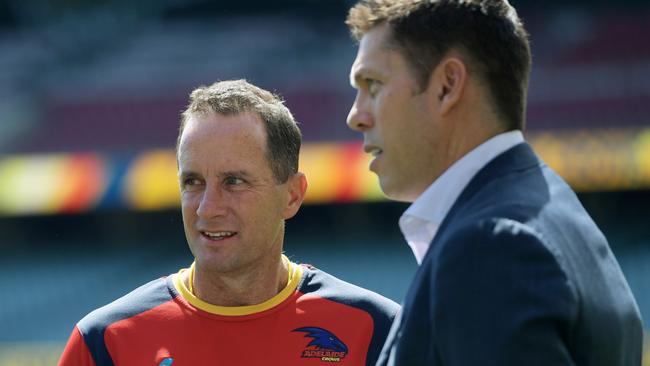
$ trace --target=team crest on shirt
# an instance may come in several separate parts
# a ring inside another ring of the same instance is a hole
[[[316,327],[303,327],[292,330],[295,332],[302,332],[306,333],[305,337],[312,339],[301,353],[301,358],[318,358],[325,362],[340,362],[348,354],[348,349],[344,342],[342,341],[331,332],[322,328]]]

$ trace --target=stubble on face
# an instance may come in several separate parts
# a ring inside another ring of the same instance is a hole
[[[363,133],[366,152],[372,152],[374,158],[369,168],[378,175],[381,188],[389,198],[400,201],[412,202],[432,183],[437,157],[436,148],[445,142],[440,140],[434,115],[435,102],[427,92],[419,92],[419,86],[402,54],[389,42],[390,30],[387,25],[381,25],[367,32],[361,40],[357,56],[351,71],[351,82],[357,90],[357,97],[350,113],[348,124],[353,130]]]

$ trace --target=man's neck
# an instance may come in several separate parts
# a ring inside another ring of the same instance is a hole
[[[229,307],[257,305],[270,299],[277,294],[288,284],[288,264],[283,261],[280,255],[276,260],[270,261],[266,265],[235,273],[220,273],[208,271],[195,267],[193,276],[189,270],[185,272],[182,279],[186,286],[191,289],[196,297],[210,304]],[[189,283],[191,277],[194,283]]]

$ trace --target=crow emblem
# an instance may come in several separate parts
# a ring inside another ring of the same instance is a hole
[[[302,332],[306,333],[305,337],[312,339],[307,345],[301,356],[304,358],[319,358],[323,361],[338,362],[347,355],[348,349],[344,342],[342,341],[331,332],[322,328],[316,327],[303,327],[292,330],[295,332]]]

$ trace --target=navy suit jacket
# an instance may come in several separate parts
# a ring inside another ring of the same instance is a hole
[[[443,222],[415,276],[404,302],[402,312],[395,321],[377,364],[405,366],[429,365],[462,366],[584,365],[597,366],[640,365],[643,335],[639,311],[625,278],[603,235],[565,182],[537,158],[528,144],[522,143],[499,155],[479,172],[462,192]]]

